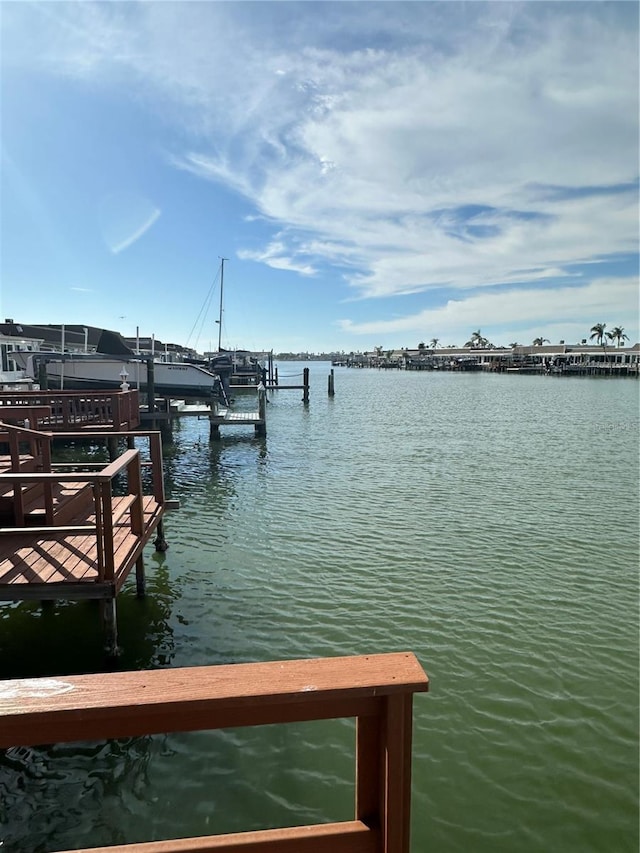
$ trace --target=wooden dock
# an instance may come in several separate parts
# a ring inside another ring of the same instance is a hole
[[[410,853],[413,694],[428,691],[428,679],[415,655],[409,652],[347,657],[110,673],[43,679],[17,679],[0,683],[0,748],[128,737],[167,732],[178,732],[356,717],[355,758],[355,801],[351,820],[203,837],[141,842],[98,850],[134,853],[190,853],[216,851],[247,853]]]
[[[233,426],[250,425],[254,426],[255,435],[266,436],[266,388],[262,384],[257,387],[258,407],[257,411],[234,411],[229,408],[225,408],[214,402],[209,416],[210,426],[210,439],[215,440],[220,439],[220,426]]]
[[[17,601],[23,600],[96,599],[101,601],[108,651],[115,654],[117,648],[116,597],[135,565],[138,595],[145,594],[143,550],[154,534],[158,532],[157,547],[163,547],[162,520],[166,505],[163,480],[161,443],[159,433],[119,432],[93,432],[94,437],[127,442],[127,449],[108,464],[79,462],[59,464],[51,463],[51,444],[53,434],[0,423],[0,442],[9,452],[0,458],[0,600]],[[148,440],[149,459],[143,461],[134,441],[142,436]],[[151,469],[151,486],[143,489],[142,467]],[[66,438],[86,437],[86,433],[67,433]]]

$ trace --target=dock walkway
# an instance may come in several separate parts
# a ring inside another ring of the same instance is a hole
[[[255,435],[266,435],[266,388],[262,384],[258,388],[258,411],[234,411],[229,408],[222,407],[214,402],[209,416],[210,424],[210,438],[215,439],[220,439],[220,426],[225,425],[229,426],[254,425]]]

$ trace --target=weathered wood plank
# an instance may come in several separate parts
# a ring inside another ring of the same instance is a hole
[[[0,682],[0,748],[18,745],[86,740],[172,731],[182,731],[375,714],[379,709],[380,697],[427,691],[428,680],[414,654],[406,652],[380,655],[139,671],[73,676],[57,679],[31,679]]]

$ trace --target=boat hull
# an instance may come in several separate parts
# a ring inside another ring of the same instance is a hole
[[[102,358],[93,360],[79,357],[60,361],[46,360],[47,381],[50,388],[63,388],[69,390],[104,390],[121,388],[124,381],[131,387],[147,393],[147,365],[145,361]],[[196,365],[161,362],[154,362],[153,369],[154,390],[157,397],[188,399],[209,399],[220,394],[220,380],[218,375]],[[37,379],[37,358],[27,358],[25,368]]]

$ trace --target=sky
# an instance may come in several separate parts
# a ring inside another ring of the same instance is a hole
[[[537,337],[574,343],[589,337],[592,325],[622,326],[631,343],[639,341],[639,60],[638,5],[634,2],[206,2],[37,2],[0,0],[1,76],[0,314],[17,322],[93,325],[208,350],[218,346],[298,352],[387,350],[438,340],[440,345],[463,345],[477,329],[495,345],[530,344]],[[222,326],[219,320],[221,257],[225,259]]]

